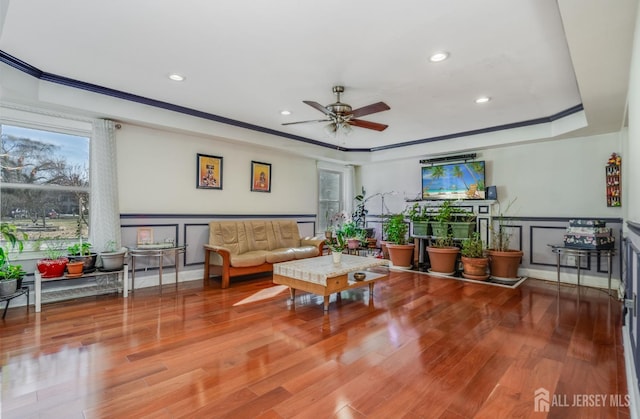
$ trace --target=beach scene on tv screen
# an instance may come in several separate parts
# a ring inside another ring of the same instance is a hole
[[[485,168],[484,161],[476,162],[461,163],[422,167],[422,199],[485,199]]]

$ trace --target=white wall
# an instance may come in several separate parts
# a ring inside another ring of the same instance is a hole
[[[226,142],[214,137],[206,137],[149,128],[124,123],[117,134],[120,213],[174,214],[315,214],[317,210],[317,177],[316,164],[314,160],[254,146]],[[196,189],[196,157],[197,153],[223,157],[223,190]],[[272,178],[271,193],[250,192],[251,160],[272,164]]]
[[[612,152],[621,153],[621,132],[603,135],[495,148],[478,152],[477,160],[486,160],[486,185],[497,185],[499,201],[505,202],[518,198],[509,215],[518,216],[561,217],[623,217],[622,208],[607,208],[605,197],[605,165]],[[365,187],[369,196],[381,192],[397,191],[397,195],[385,198],[385,203],[392,213],[404,209],[404,198],[414,198],[420,196],[421,186],[419,157],[397,161],[367,165],[359,169],[359,180]],[[380,212],[380,200],[372,199],[369,209],[376,214]],[[630,188],[623,185],[623,206]]]

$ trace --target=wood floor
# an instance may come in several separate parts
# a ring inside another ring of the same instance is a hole
[[[207,284],[197,281],[180,284],[178,292],[173,285],[138,290],[127,299],[112,295],[44,305],[41,314],[22,307],[10,308],[5,320],[0,322],[1,418],[175,418],[179,417],[282,418],[296,417],[325,418],[466,418],[477,417],[630,418],[628,408],[621,407],[627,394],[621,338],[621,306],[600,290],[562,286],[530,278],[515,290],[405,272],[391,272],[389,280],[377,282],[372,301],[366,287],[344,292],[339,303],[333,295],[328,315],[322,312],[322,298],[299,292],[293,305],[288,299],[288,290],[271,283],[270,276],[236,283],[224,291],[214,279]],[[534,412],[534,391],[544,387],[553,399],[549,413]],[[604,407],[591,406],[587,397],[604,393],[607,399]]]

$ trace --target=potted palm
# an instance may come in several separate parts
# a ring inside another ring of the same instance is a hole
[[[463,277],[476,280],[484,280],[488,279],[489,275],[487,272],[489,262],[488,258],[485,254],[484,244],[479,233],[475,232],[471,237],[462,241],[461,255],[461,259],[463,266]]]
[[[510,243],[511,233],[509,230],[511,220],[503,214],[501,211],[496,219],[497,225],[490,226],[491,236],[491,247],[487,252],[489,260],[491,276],[501,280],[514,280],[518,279],[518,271],[524,252],[519,250],[510,249]],[[508,212],[515,199],[509,203],[505,212]]]
[[[396,215],[391,215],[385,227],[385,231],[387,239],[386,246],[389,253],[389,257],[393,266],[399,268],[410,269],[412,265],[414,245],[412,244],[407,244],[407,238],[408,226],[404,219],[404,214],[394,214]]]
[[[0,224],[0,230],[3,240],[7,242],[6,246],[0,246],[0,296],[10,295],[16,292],[22,285],[22,280],[26,272],[24,272],[21,265],[15,265],[10,263],[9,257],[10,251],[17,248],[18,252],[22,252],[24,247],[23,240],[27,240],[27,235],[23,233],[22,235],[19,234],[17,228],[14,224],[4,222]]]

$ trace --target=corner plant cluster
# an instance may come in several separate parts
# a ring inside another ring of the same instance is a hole
[[[27,239],[27,235],[25,233],[19,234],[15,225],[4,222],[3,221],[0,225],[0,230],[3,239],[7,242],[6,246],[0,246],[0,280],[18,279],[25,275],[21,265],[11,265],[9,258],[9,251],[17,248],[18,252],[22,252],[24,248],[23,241]]]

